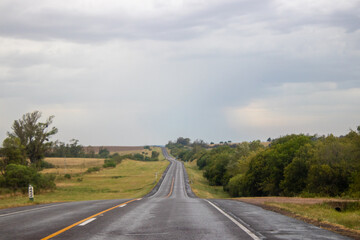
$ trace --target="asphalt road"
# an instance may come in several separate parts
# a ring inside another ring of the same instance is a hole
[[[0,210],[0,239],[300,239],[349,239],[344,237],[308,224],[249,204],[231,200],[207,200],[195,198],[188,185],[185,171],[182,163],[172,158],[164,152],[171,164],[165,176],[156,191],[141,199],[130,199],[74,202],[32,206]]]

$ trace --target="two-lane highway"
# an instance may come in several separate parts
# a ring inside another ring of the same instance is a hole
[[[78,202],[4,210],[0,211],[0,239],[7,239],[348,239],[341,236],[305,223],[248,204],[230,200],[206,200],[192,197],[193,195],[187,184],[186,174],[182,163],[169,156],[164,149],[164,154],[171,164],[161,184],[156,192],[150,196],[138,199]]]

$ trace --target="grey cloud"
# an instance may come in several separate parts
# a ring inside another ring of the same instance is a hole
[[[329,15],[293,15],[292,13],[279,15],[274,11],[274,7],[271,1],[226,1],[208,5],[196,10],[188,9],[171,14],[166,12],[158,16],[130,17],[121,9],[114,13],[108,15],[104,13],[98,15],[86,13],[79,11],[72,11],[52,8],[36,9],[36,1],[32,1],[26,8],[14,7],[11,2],[0,9],[2,20],[0,24],[0,35],[5,36],[42,40],[63,39],[71,41],[92,42],[121,38],[132,40],[141,39],[151,39],[171,41],[178,41],[195,38],[234,23],[245,24],[257,22],[266,22],[269,28],[278,31],[290,31],[301,26],[317,24],[330,25],[336,24],[348,30],[354,31],[359,28],[359,17],[356,9],[340,12],[336,12]]]

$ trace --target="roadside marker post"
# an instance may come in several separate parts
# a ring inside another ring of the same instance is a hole
[[[29,195],[29,199],[30,201],[34,201],[34,190],[32,185],[29,185],[28,191]]]

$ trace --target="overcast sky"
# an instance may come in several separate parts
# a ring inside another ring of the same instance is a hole
[[[180,136],[217,142],[224,140],[240,141],[273,138],[292,133],[329,134],[342,135],[360,125],[360,1],[356,0],[235,0],[155,0],[137,1],[131,0],[91,1],[0,0],[0,141],[4,139],[14,120],[19,119],[24,113],[40,110],[44,117],[55,115],[54,124],[60,131],[54,138],[66,142],[73,138],[79,139],[82,145],[130,145],[163,144]]]

